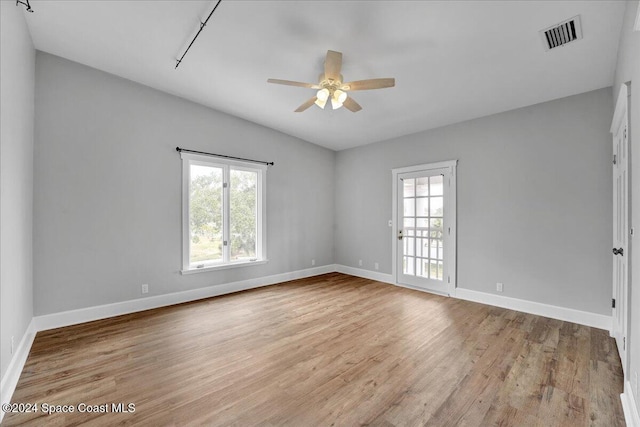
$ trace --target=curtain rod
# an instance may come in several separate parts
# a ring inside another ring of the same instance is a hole
[[[200,25],[199,29],[194,37],[188,46],[183,54],[179,60],[178,58],[176,65],[175,64],[175,69],[177,69],[180,64],[195,41],[200,34],[203,29],[207,24],[209,20],[219,5],[221,1],[222,0],[218,0],[218,1],[204,22],[201,22]]]
[[[176,152],[185,152],[198,154],[211,156],[230,159],[243,161],[256,163],[263,164],[268,165],[266,166],[274,165],[274,162],[270,162],[243,158],[218,154],[204,152],[187,149],[176,147]]]

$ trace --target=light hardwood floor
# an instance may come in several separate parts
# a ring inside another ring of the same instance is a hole
[[[160,425],[373,426],[475,426],[498,425],[530,426],[583,425],[615,426],[624,424],[619,395],[622,391],[621,367],[615,346],[607,331],[425,293],[335,273],[220,297],[38,333],[12,401],[78,405],[87,404],[135,403],[135,413],[6,414],[3,425]]]

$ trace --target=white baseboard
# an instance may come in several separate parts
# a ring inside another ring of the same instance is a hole
[[[252,279],[217,285],[185,291],[114,303],[34,317],[35,330],[40,331],[73,325],[146,310],[213,297],[236,292],[270,285],[297,279],[309,277],[336,271],[335,264],[328,265]]]
[[[337,264],[335,266],[335,271],[341,273],[350,275],[369,279],[391,284],[396,284],[391,274],[382,273],[343,265]]]
[[[638,407],[634,398],[633,397],[633,391],[631,386],[631,382],[625,380],[624,385],[624,393],[620,394],[620,399],[622,402],[622,409],[624,412],[624,419],[627,424],[627,427],[640,427],[640,414],[638,411]]]
[[[612,326],[612,318],[609,316],[567,308],[486,293],[462,288],[456,288],[452,297],[527,313],[575,323],[606,330],[611,332]],[[422,289],[396,283],[391,274],[382,273],[348,266],[337,264],[335,267],[337,272],[378,281],[424,292],[429,292]]]
[[[18,346],[15,351],[6,371],[0,382],[0,403],[2,404],[9,403],[17,384],[27,359],[35,336],[34,321],[32,320],[26,330]],[[6,413],[3,410],[0,409],[0,423]]]
[[[640,413],[638,410],[632,389],[631,383],[629,381],[625,381],[624,388],[624,392],[620,396],[625,418],[626,423],[628,427],[640,427]]]
[[[497,295],[482,292],[461,288],[456,288],[454,296],[460,299],[476,302],[509,309],[575,323],[610,331],[612,327],[612,318],[609,316],[588,312],[557,306]]]

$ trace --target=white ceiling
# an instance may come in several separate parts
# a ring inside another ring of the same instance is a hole
[[[30,0],[35,12],[26,16],[36,48],[155,88],[335,150],[340,150],[609,86],[613,83],[617,48],[626,3],[618,1],[301,1],[223,1],[177,70],[173,66],[216,1],[78,1]],[[314,106],[301,114],[292,111],[315,93],[312,89],[267,84],[268,77],[316,83],[327,49],[343,52],[343,74],[346,81],[383,77],[396,77],[396,88],[351,93],[364,109],[356,114],[342,108],[335,111]],[[538,31],[580,14],[584,39],[545,53]]]

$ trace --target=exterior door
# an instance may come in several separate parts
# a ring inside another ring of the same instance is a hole
[[[613,263],[613,318],[612,333],[616,341],[624,372],[627,368],[626,339],[627,335],[628,297],[629,274],[628,267],[630,251],[629,244],[629,176],[628,172],[629,164],[628,97],[627,85],[623,85],[620,92],[611,130],[613,137],[613,249],[612,253]]]
[[[395,214],[395,264],[396,280],[398,284],[405,285],[443,294],[450,294],[452,290],[452,274],[455,270],[455,203],[451,203],[452,197],[455,198],[455,191],[451,189],[455,182],[455,166],[446,166],[442,164],[423,165],[424,169],[417,167],[394,171],[396,192]]]

